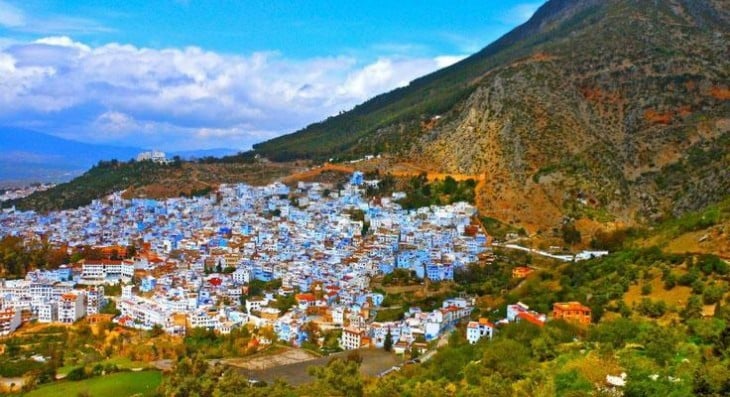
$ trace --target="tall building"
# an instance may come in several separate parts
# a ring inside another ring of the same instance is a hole
[[[11,307],[0,310],[0,336],[4,336],[8,335],[16,330],[21,324],[21,311]]]
[[[61,297],[58,308],[58,321],[67,324],[71,324],[81,318],[86,314],[85,301],[85,297],[83,293],[65,293]]]

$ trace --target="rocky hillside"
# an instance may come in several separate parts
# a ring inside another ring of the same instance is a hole
[[[730,59],[727,55],[730,38],[730,3],[719,0],[551,0],[541,7],[532,19],[475,55],[451,67],[415,81],[409,86],[380,96],[348,112],[290,135],[255,146],[256,151],[273,158],[344,157],[384,151],[420,164],[435,164],[438,171],[486,176],[479,203],[486,213],[505,221],[530,224],[535,230],[559,223],[564,216],[627,223],[644,222],[677,215],[719,201],[730,194]]]

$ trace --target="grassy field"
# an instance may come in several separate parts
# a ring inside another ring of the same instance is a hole
[[[150,366],[144,362],[133,361],[128,358],[116,356],[108,359],[93,363],[87,365],[92,366],[99,364],[103,366],[110,365],[115,365],[122,369],[126,369],[147,368]],[[72,370],[83,365],[84,364],[71,364],[58,368],[57,373],[64,376],[68,374]]]
[[[136,395],[145,396],[154,396],[157,388],[161,382],[162,374],[157,371],[143,371],[141,372],[124,372],[75,382],[65,381],[45,385],[24,395],[28,397],[66,397],[75,396],[81,393],[87,393],[91,396],[119,396],[119,397]]]

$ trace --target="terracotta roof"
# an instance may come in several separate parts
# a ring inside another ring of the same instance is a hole
[[[569,302],[558,302],[554,303],[554,309],[566,311],[566,310],[577,311],[583,311],[590,312],[591,310],[589,307],[585,306],[579,302],[575,301]]]
[[[542,327],[545,324],[541,320],[530,313],[528,312],[521,312],[516,316],[538,326]]]

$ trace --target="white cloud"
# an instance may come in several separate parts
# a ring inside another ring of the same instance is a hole
[[[90,19],[60,15],[39,15],[27,12],[5,1],[0,0],[0,26],[4,27],[10,30],[19,32],[41,34],[80,34],[104,32],[110,32],[114,30],[98,22]]]
[[[26,19],[23,11],[16,7],[3,1],[0,1],[0,25],[9,28],[13,28],[22,26],[26,24]]]
[[[416,78],[460,60],[463,56],[415,57],[384,57],[365,65],[352,56],[342,56],[292,60],[271,52],[256,53],[245,56],[224,55],[194,47],[158,50],[114,43],[98,46],[89,46],[62,35],[0,48],[0,123],[44,126],[43,131],[58,133],[66,137],[99,142],[131,144],[166,149],[187,149],[205,147],[225,147],[248,148],[253,143],[292,131],[353,106],[375,95],[407,84]]]

